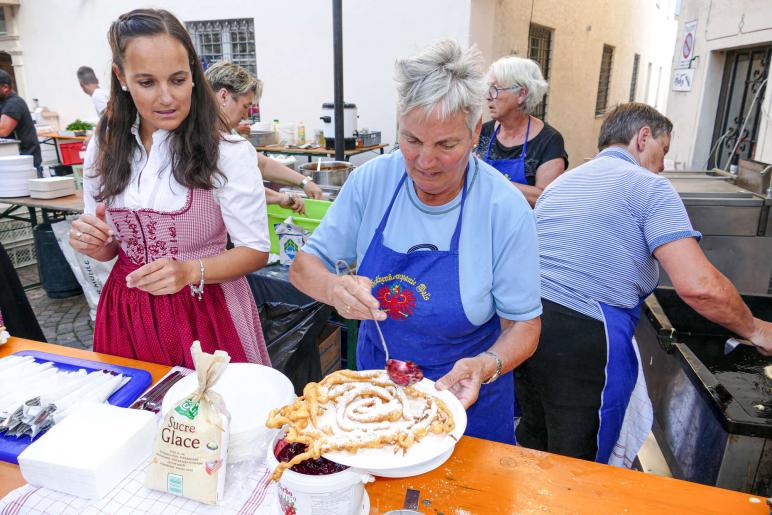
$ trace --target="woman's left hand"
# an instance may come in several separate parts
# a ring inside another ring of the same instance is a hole
[[[486,377],[485,375],[487,364],[482,356],[461,359],[455,363],[452,369],[435,383],[436,390],[450,390],[459,400],[466,410],[477,401],[482,382]]]
[[[193,273],[192,262],[183,262],[168,258],[162,258],[145,265],[134,271],[126,276],[126,283],[128,288],[136,288],[154,295],[166,295],[176,293],[192,282],[191,277]],[[199,274],[199,266],[196,260],[195,273]]]
[[[306,183],[303,189],[307,196],[312,199],[320,200],[324,198],[324,194],[320,187],[312,181]]]

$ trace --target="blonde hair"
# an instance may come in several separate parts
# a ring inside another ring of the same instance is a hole
[[[547,91],[548,85],[543,76],[539,66],[536,62],[530,59],[513,56],[509,56],[498,59],[490,66],[488,74],[489,82],[497,81],[501,87],[509,88],[515,86],[523,86],[527,91],[527,96],[523,108],[524,112],[530,114],[539,105]]]
[[[234,98],[253,92],[258,101],[262,93],[262,82],[258,79],[254,77],[244,68],[234,63],[223,61],[219,61],[208,68],[205,73],[207,79],[214,91],[218,91],[224,87]]]
[[[473,131],[482,114],[482,101],[485,90],[481,53],[474,46],[464,50],[459,43],[453,40],[442,40],[431,45],[413,57],[397,60],[395,67],[395,78],[397,85],[399,114],[403,115],[415,108],[423,108],[426,114],[436,113],[444,120],[458,112],[463,112],[469,129]]]

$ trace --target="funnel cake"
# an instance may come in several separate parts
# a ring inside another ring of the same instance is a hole
[[[286,441],[306,444],[307,451],[278,466],[272,474],[272,479],[278,480],[286,469],[309,458],[318,459],[324,453],[340,451],[355,452],[360,449],[377,448],[393,445],[395,449],[404,451],[429,433],[441,435],[451,433],[455,427],[453,416],[447,405],[440,399],[411,387],[400,388],[391,381],[385,371],[357,371],[341,370],[328,375],[320,383],[307,383],[303,393],[294,403],[272,411],[266,424],[270,428],[280,428],[286,425]]]

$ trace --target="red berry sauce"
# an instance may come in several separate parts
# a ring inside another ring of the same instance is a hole
[[[322,457],[318,459],[309,459],[301,462],[291,467],[290,470],[299,473],[307,475],[328,475],[343,471],[349,467],[331,461]],[[277,442],[274,450],[274,454],[279,462],[286,463],[296,456],[305,452],[307,448],[303,443],[289,443],[283,438]]]

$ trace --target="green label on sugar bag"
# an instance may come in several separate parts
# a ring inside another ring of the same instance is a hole
[[[175,411],[181,415],[186,417],[191,420],[195,419],[198,413],[199,409],[199,402],[193,402],[192,399],[187,399],[181,404],[175,408]]]

